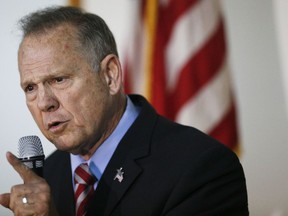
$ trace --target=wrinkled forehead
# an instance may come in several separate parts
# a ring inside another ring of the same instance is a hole
[[[23,40],[19,47],[18,54],[18,63],[19,67],[25,62],[30,61],[31,57],[50,56],[57,56],[57,58],[62,58],[67,57],[71,55],[79,55],[80,45],[76,38],[74,29],[69,26],[66,25],[62,26],[58,26],[57,28],[51,29],[49,31],[33,34],[27,35]]]
[[[72,25],[66,24],[62,24],[64,25],[59,25],[55,27],[47,29],[43,29],[42,31],[38,31],[25,36],[22,41],[19,47],[19,52],[23,50],[24,49],[31,48],[39,46],[48,46],[61,48],[59,47],[64,46],[69,46],[70,48],[74,47],[76,49],[80,45],[78,40],[77,39],[76,29]]]
[[[64,63],[70,62],[69,64],[75,64],[77,59],[81,59],[85,61],[80,53],[76,49],[78,45],[77,41],[74,36],[73,31],[65,26],[61,26],[51,31],[50,31],[45,34],[33,34],[25,37],[22,42],[19,48],[18,53],[18,65],[20,74],[30,68],[32,64],[37,66],[41,62],[52,65],[64,65]]]

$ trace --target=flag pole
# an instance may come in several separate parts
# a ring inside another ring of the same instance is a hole
[[[80,7],[81,3],[81,1],[79,0],[68,0],[68,4],[71,6]]]
[[[146,1],[145,20],[147,31],[147,45],[148,43],[146,54],[146,66],[145,71],[147,72],[145,86],[145,92],[144,94],[149,101],[153,100],[152,99],[152,88],[151,90],[152,84],[152,63],[154,50],[155,42],[155,35],[157,20],[157,1],[153,0],[148,0]]]

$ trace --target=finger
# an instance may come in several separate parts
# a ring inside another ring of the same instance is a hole
[[[23,206],[22,208],[16,208],[14,211],[13,209],[14,215],[38,215],[40,214],[36,214],[34,208],[27,207]]]
[[[34,193],[30,193],[30,194],[23,195],[17,198],[22,202],[23,205],[23,199],[25,196],[28,205],[30,206],[33,205],[41,205],[45,206],[44,205],[48,206],[49,202],[50,204],[51,197],[49,193],[44,193],[38,194]]]
[[[15,155],[10,152],[7,152],[6,155],[7,160],[14,169],[20,176],[23,179],[24,183],[29,183],[37,181],[41,178],[38,176],[31,170],[20,161],[19,160]]]
[[[41,214],[36,214],[35,209],[35,205],[34,207],[33,203],[29,203],[29,200],[28,203],[24,203],[23,201],[23,197],[19,197],[18,199],[11,204],[10,205],[11,210],[13,211],[14,215],[39,215]]]
[[[15,214],[15,210],[20,208],[21,209],[28,206],[27,205],[28,203],[33,204],[29,198],[35,191],[34,187],[35,188],[37,189],[37,186],[33,186],[35,187],[32,186],[36,184],[22,184],[18,185],[15,185],[11,187],[10,198],[10,203],[9,205],[10,209],[14,211]],[[26,204],[23,200],[23,198],[25,198],[28,200]],[[37,194],[37,191],[36,192]]]
[[[48,215],[47,212],[49,212],[50,207],[51,199],[50,193],[46,192],[42,193],[29,193],[29,190],[26,190],[27,194],[18,194],[12,193],[10,193],[15,195],[11,197],[10,208],[14,213],[14,215]],[[16,189],[20,189],[21,185],[17,186],[16,185],[15,191]]]
[[[5,194],[0,194],[0,205],[5,206],[3,207],[9,208],[10,198],[10,193],[3,193]]]

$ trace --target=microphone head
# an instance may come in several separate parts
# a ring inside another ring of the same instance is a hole
[[[18,159],[25,165],[30,169],[34,171],[38,176],[42,177],[43,175],[43,169],[45,157],[42,146],[41,142],[38,136],[25,136],[21,138],[20,137],[18,144]]]
[[[27,158],[40,156],[44,155],[44,153],[42,145],[40,140],[38,136],[33,135],[31,136],[25,136],[20,138],[18,144],[18,157],[21,158]]]

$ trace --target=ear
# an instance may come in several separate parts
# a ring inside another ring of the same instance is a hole
[[[101,70],[103,74],[107,85],[109,89],[110,94],[113,95],[117,94],[121,89],[122,87],[122,71],[120,62],[117,56],[113,54],[109,54],[102,60],[101,65]]]

